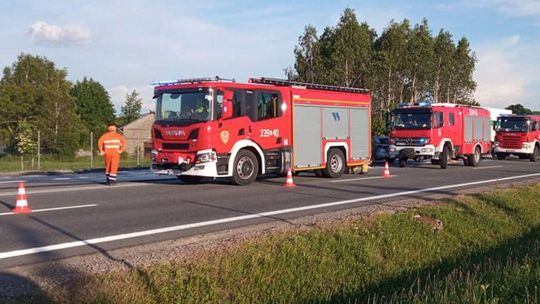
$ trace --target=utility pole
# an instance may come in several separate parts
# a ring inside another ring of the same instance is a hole
[[[39,172],[41,169],[41,154],[40,147],[41,149],[40,140],[40,131],[38,131],[37,134],[37,168]]]
[[[90,157],[90,169],[94,168],[93,167],[93,156],[94,152],[93,145],[93,132],[91,132],[90,135],[90,148],[91,152]]]

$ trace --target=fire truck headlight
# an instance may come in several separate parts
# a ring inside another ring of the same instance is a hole
[[[433,148],[422,148],[421,151],[422,152],[430,153],[433,152]]]
[[[530,143],[523,143],[523,148],[526,149],[530,149],[531,147]]]
[[[208,151],[210,152],[205,152],[197,154],[197,159],[196,163],[203,163],[215,161],[217,158],[216,153],[213,151]]]
[[[494,144],[495,148],[496,147],[500,146],[500,142],[499,141],[495,141]]]
[[[396,152],[396,148],[394,147],[390,147],[389,150],[391,152]]]

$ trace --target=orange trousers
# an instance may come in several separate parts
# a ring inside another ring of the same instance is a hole
[[[106,175],[109,180],[116,180],[120,159],[120,154],[116,151],[112,151],[114,152],[106,152],[104,156],[105,164],[105,171]]]

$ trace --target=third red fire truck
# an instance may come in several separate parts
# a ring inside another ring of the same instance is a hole
[[[156,120],[152,127],[153,145],[153,169],[160,173],[176,174],[183,181],[189,183],[197,182],[206,177],[216,178],[227,177],[234,183],[242,185],[251,183],[261,174],[273,173],[284,174],[290,169],[295,172],[310,171],[329,177],[338,177],[351,168],[361,168],[366,171],[371,154],[370,108],[371,98],[367,90],[304,83],[268,78],[252,78],[247,84],[217,78],[191,79],[157,83],[155,88],[156,108]]]
[[[490,112],[484,108],[453,104],[432,104],[428,102],[422,102],[413,105],[407,104],[391,112],[390,155],[390,160],[400,159],[400,166],[405,166],[408,159],[419,160],[431,159],[433,164],[438,164],[445,170],[450,159],[463,159],[465,165],[477,166],[482,159],[482,155],[491,153],[491,138],[490,134],[492,126],[490,118]]]
[[[540,116],[536,115],[503,115],[498,118],[496,126],[497,132],[495,139],[495,152],[498,159],[504,159],[510,155],[516,155],[523,159],[529,159],[534,162],[538,160],[540,152]]]

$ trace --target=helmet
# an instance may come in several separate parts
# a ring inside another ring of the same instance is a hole
[[[115,129],[117,129],[115,125],[109,125],[108,127],[108,131],[112,132],[115,131],[117,130]]]

